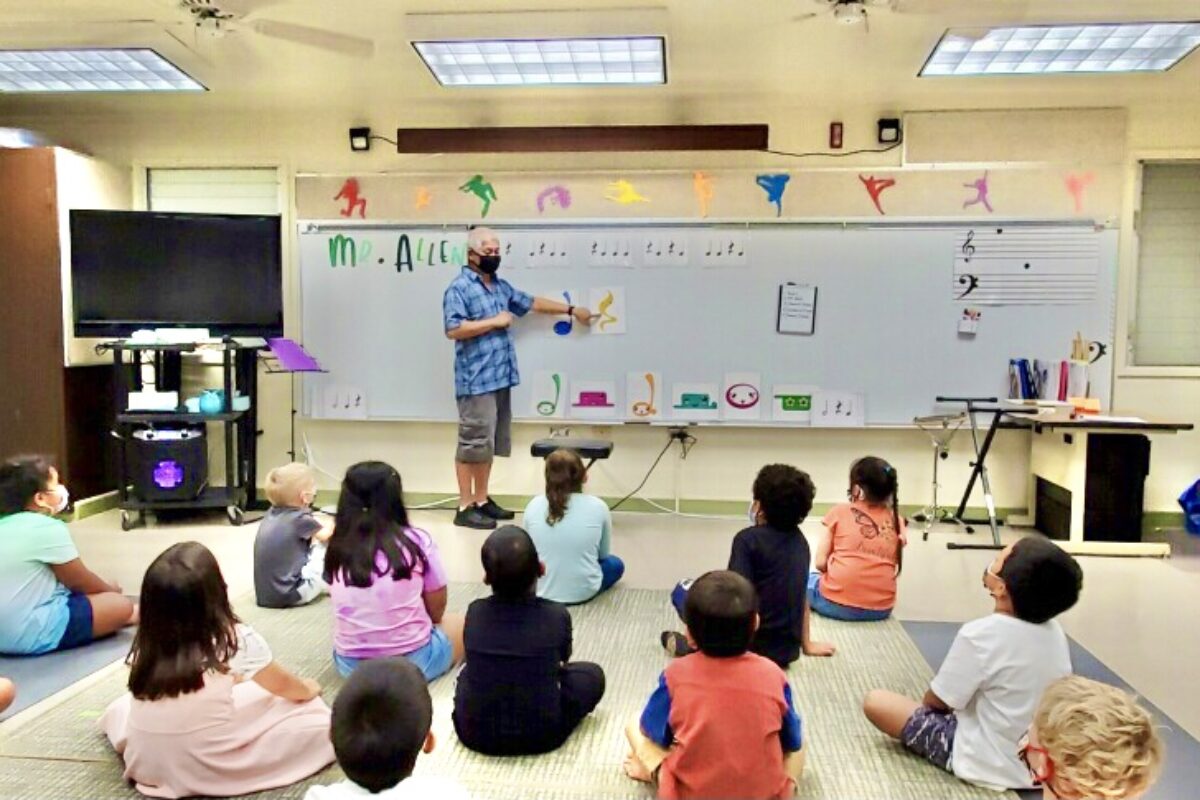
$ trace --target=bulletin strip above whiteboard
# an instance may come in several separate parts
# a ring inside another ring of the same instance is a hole
[[[495,226],[501,238],[502,277],[526,292],[588,306],[597,316],[589,326],[539,314],[521,318],[512,329],[522,380],[511,396],[517,420],[605,424],[625,422],[811,426],[903,425],[938,410],[934,396],[1007,396],[1009,359],[1066,359],[1077,332],[1112,351],[1118,232],[1080,223],[987,220],[986,224],[916,221],[861,224],[613,222]],[[299,223],[303,343],[329,372],[304,376],[303,414],[314,418],[455,421],[454,345],[443,333],[442,296],[465,260],[465,226],[333,221]],[[778,332],[780,287],[789,283],[818,289],[811,336]],[[1112,376],[1111,356],[1105,354],[1090,367],[1091,392],[1108,408]],[[999,259],[990,268],[965,271],[964,243]],[[1041,274],[1061,270],[1064,246],[1069,250],[1072,290]],[[974,335],[958,332],[965,308],[981,312]],[[1013,275],[1007,289],[998,289],[992,277]]]

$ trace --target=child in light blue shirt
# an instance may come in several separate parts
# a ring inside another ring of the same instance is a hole
[[[545,575],[538,581],[537,596],[567,604],[587,602],[619,581],[625,570],[622,560],[611,554],[611,513],[602,499],[581,493],[588,473],[576,452],[560,449],[545,459],[546,493],[530,501],[525,510],[523,521],[546,568]]]

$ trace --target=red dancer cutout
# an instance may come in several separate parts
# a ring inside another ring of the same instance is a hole
[[[356,178],[348,178],[335,197],[335,201],[344,199],[347,203],[346,208],[341,210],[340,214],[344,217],[352,216],[357,206],[360,218],[365,218],[365,214],[367,199],[360,195],[360,188]]]
[[[886,212],[882,209],[879,198],[882,192],[896,184],[895,179],[889,178],[878,179],[873,176],[864,176],[860,174],[858,177],[864,185],[870,196],[873,203],[880,214],[885,216]]]

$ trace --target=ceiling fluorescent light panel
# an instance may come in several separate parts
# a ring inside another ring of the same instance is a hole
[[[1200,22],[1173,22],[1169,23],[1057,25],[1000,27],[986,30],[948,29],[919,73],[922,77],[1090,73],[1160,72],[1169,69],[1191,53],[1200,43]]]
[[[445,86],[489,87],[506,86],[585,85],[660,85],[666,83],[665,42],[664,37],[653,37],[468,40],[446,41],[414,41],[413,46],[439,83]]]
[[[58,49],[54,50],[0,50],[0,93],[95,92],[150,92],[205,91],[204,87],[151,49]]]

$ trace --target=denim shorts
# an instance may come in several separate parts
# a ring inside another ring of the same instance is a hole
[[[73,591],[67,599],[69,616],[68,624],[61,639],[54,649],[56,651],[67,650],[90,643],[93,639],[93,610],[87,595]]]
[[[440,627],[435,625],[432,629],[430,641],[417,650],[399,657],[403,657],[415,664],[429,682],[448,672],[453,662],[453,648],[449,639]],[[342,677],[348,677],[361,662],[370,659],[345,656],[335,650],[333,656],[336,669]]]
[[[807,595],[809,605],[813,612],[825,617],[833,619],[852,622],[865,621],[877,621],[886,619],[892,614],[891,609],[876,610],[872,609],[865,609],[844,605],[828,600],[821,594],[819,586],[820,572],[809,573]]]

